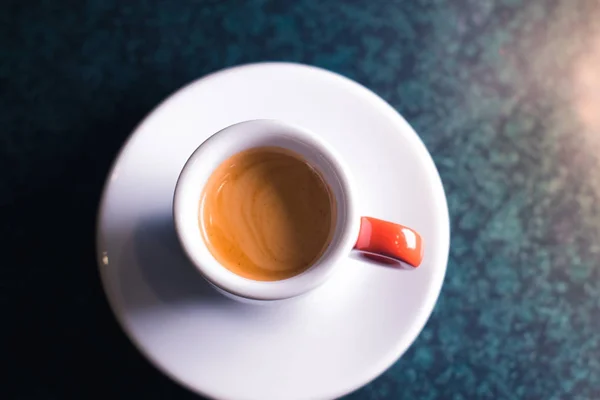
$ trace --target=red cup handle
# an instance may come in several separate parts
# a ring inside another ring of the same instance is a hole
[[[359,251],[396,260],[401,261],[415,268],[421,264],[423,257],[423,241],[420,235],[415,231],[402,225],[369,217],[362,217],[358,240],[354,248]]]

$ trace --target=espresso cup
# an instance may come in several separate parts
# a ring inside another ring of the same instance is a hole
[[[317,135],[301,127],[275,120],[251,120],[230,126],[214,134],[197,148],[189,158],[181,172],[174,193],[173,209],[176,232],[187,256],[207,281],[226,294],[244,299],[272,301],[297,296],[317,287],[343,266],[345,260],[353,250],[365,253],[373,259],[385,260],[417,268],[423,259],[423,241],[416,231],[399,224],[361,215],[356,198],[356,189],[347,165],[337,152]],[[206,184],[213,173],[225,160],[243,151],[262,147],[274,147],[288,150],[302,157],[306,163],[316,170],[329,187],[336,212],[336,216],[328,245],[317,260],[304,272],[286,279],[274,281],[257,281],[240,276],[221,265],[213,255],[204,239],[199,225],[201,210],[199,204]]]

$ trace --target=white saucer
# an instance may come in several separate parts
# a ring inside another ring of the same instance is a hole
[[[374,379],[397,360],[421,331],[433,308],[441,288],[445,272],[449,245],[449,222],[445,196],[438,173],[422,142],[403,118],[375,94],[342,76],[313,67],[281,63],[246,65],[213,74],[184,87],[154,110],[133,133],[118,157],[108,179],[99,211],[98,254],[103,285],[114,313],[133,342],[161,371],[191,390],[216,399],[330,399],[344,395]],[[260,306],[236,302],[212,290],[183,255],[174,232],[172,217],[172,198],[177,176],[192,151],[212,133],[237,122],[259,118],[272,118],[290,122],[321,134],[346,160],[362,193],[358,203],[363,215],[391,220],[415,228],[425,239],[425,259],[417,270],[402,270],[378,265],[349,254],[346,269],[306,296],[273,305]]]

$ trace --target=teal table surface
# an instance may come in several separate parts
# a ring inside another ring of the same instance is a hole
[[[257,61],[280,60],[300,62],[327,68],[360,82],[384,98],[406,118],[425,142],[441,175],[448,199],[452,239],[447,274],[439,301],[423,332],[405,355],[383,375],[347,399],[599,399],[600,390],[600,0],[459,0],[135,1],[100,0],[76,1],[6,1],[0,4],[0,197],[2,250],[0,276],[3,322],[1,337],[3,364],[10,366],[0,389],[0,398],[86,399],[96,395],[105,398],[183,399],[196,397],[157,372],[130,344],[110,313],[97,276],[94,251],[95,214],[103,181],[118,150],[133,128],[157,103],[185,83],[223,67]]]

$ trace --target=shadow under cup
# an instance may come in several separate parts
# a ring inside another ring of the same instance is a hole
[[[245,298],[261,300],[273,300],[291,297],[301,294],[321,284],[330,276],[339,260],[347,256],[352,249],[358,235],[359,221],[351,196],[351,184],[346,166],[329,146],[313,134],[301,128],[273,120],[254,120],[233,125],[217,133],[201,144],[188,160],[181,173],[175,190],[174,207],[174,219],[177,232],[183,247],[189,258],[207,280],[218,288],[231,294]],[[200,202],[207,182],[215,170],[227,159],[243,151],[263,147],[276,147],[288,150],[299,155],[301,159],[317,171],[329,188],[336,217],[332,227],[329,244],[320,257],[304,272],[286,279],[274,281],[258,281],[245,278],[232,272],[217,261],[209,249],[204,239],[198,222],[202,220]]]

